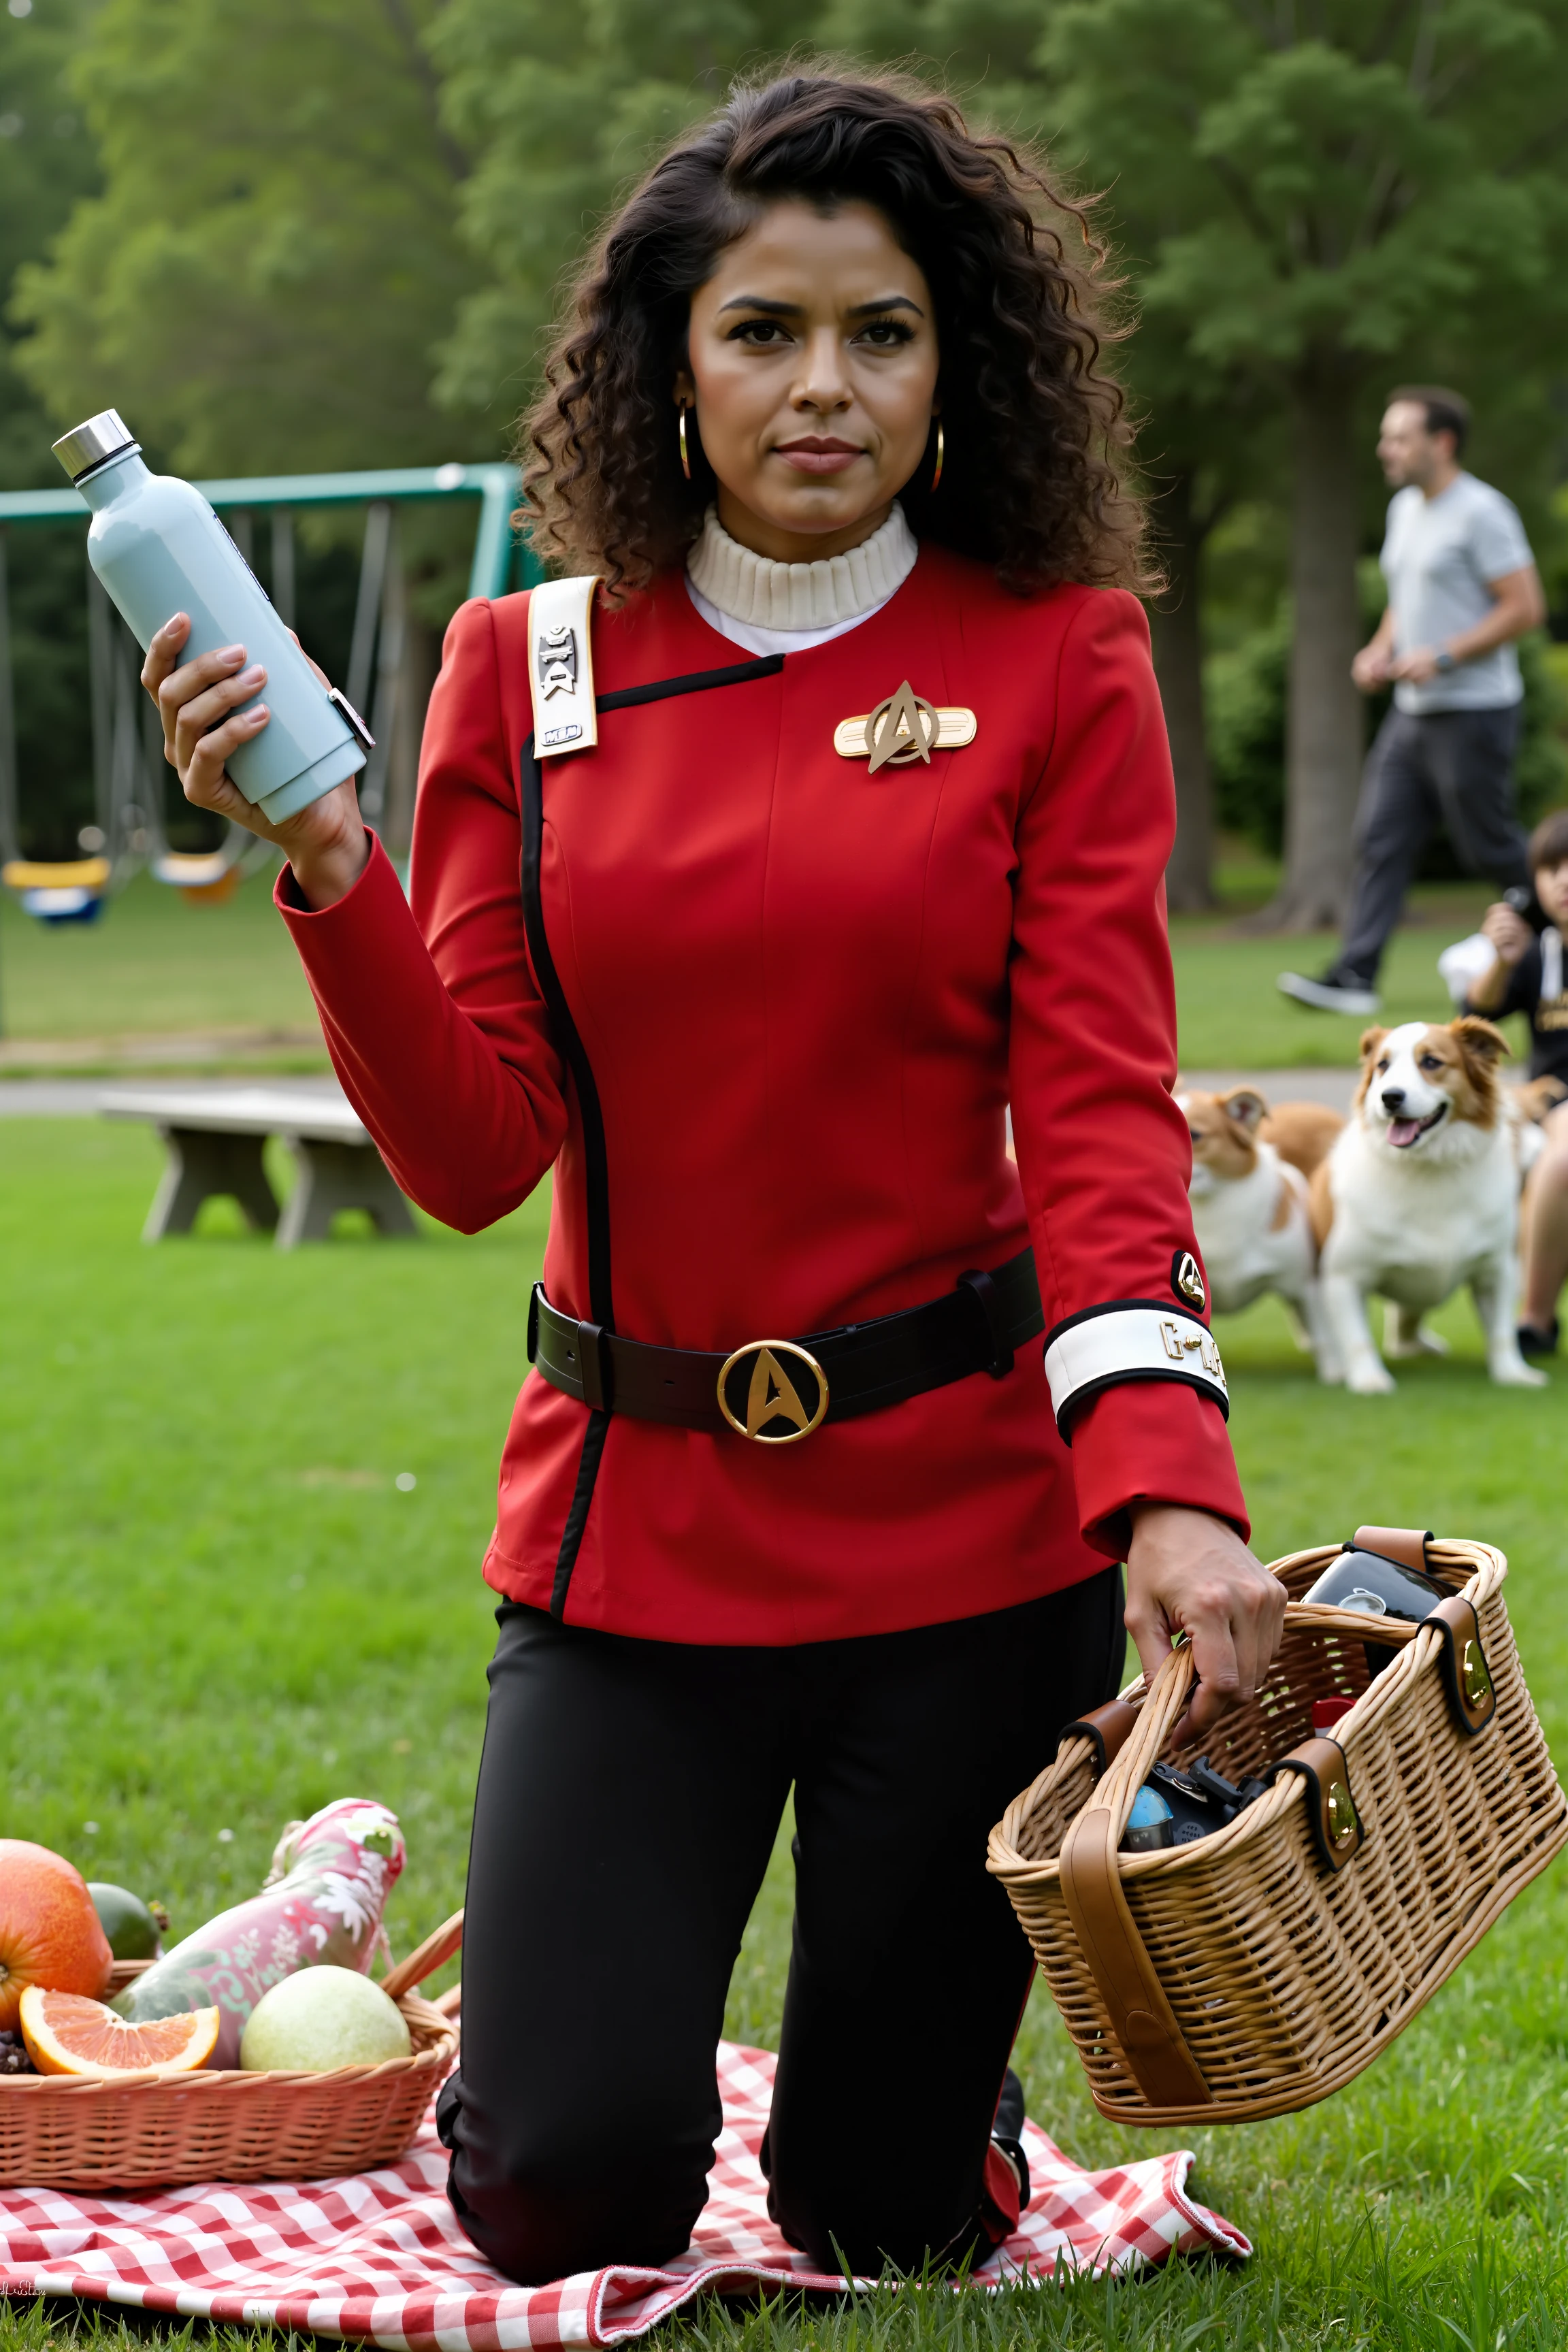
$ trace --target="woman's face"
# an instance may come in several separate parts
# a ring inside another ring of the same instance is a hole
[[[691,299],[688,364],[676,376],[676,400],[694,404],[695,432],[718,479],[719,520],[737,541],[759,554],[789,562],[829,557],[860,543],[886,520],[892,500],[925,458],[936,399],[939,355],[931,294],[921,269],[899,246],[885,217],[870,205],[852,201],[826,215],[803,201],[781,201],[722,253],[713,275]]]

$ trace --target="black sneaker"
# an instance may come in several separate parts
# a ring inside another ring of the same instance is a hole
[[[1277,985],[1279,991],[1301,1004],[1317,1009],[1365,1018],[1376,1013],[1381,1000],[1370,981],[1337,963],[1330,966],[1318,980],[1289,971],[1278,975]]]
[[[1518,1327],[1517,1337],[1520,1352],[1527,1358],[1548,1358],[1556,1354],[1559,1346],[1560,1328],[1558,1318],[1553,1317],[1549,1325],[1542,1328],[1525,1322]]]

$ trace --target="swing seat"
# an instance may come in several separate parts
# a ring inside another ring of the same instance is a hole
[[[43,862],[16,859],[0,866],[0,881],[18,894],[23,909],[35,919],[49,924],[92,922],[100,914],[111,871],[110,862],[102,856],[70,861]]]
[[[182,895],[194,903],[219,903],[235,894],[240,880],[239,860],[230,848],[206,853],[165,852],[153,859],[150,869],[156,881],[181,889]]]

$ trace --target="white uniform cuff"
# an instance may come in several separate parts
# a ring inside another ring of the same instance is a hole
[[[1070,1443],[1068,1420],[1108,1387],[1137,1381],[1174,1381],[1211,1398],[1228,1419],[1228,1392],[1218,1347],[1205,1325],[1181,1308],[1142,1301],[1121,1301],[1085,1310],[1058,1323],[1046,1338],[1045,1367],[1059,1433]]]

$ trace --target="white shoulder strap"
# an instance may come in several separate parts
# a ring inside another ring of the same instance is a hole
[[[598,575],[584,575],[541,583],[531,590],[529,612],[529,677],[533,712],[535,755],[541,759],[596,745],[597,735],[591,634],[592,613]]]

